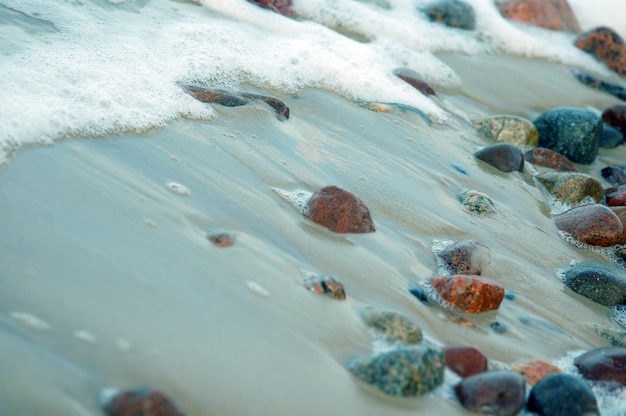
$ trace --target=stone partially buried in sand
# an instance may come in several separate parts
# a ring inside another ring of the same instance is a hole
[[[478,216],[488,216],[494,214],[496,211],[495,206],[490,197],[483,193],[475,190],[466,190],[458,194],[457,198],[459,201],[467,211]]]
[[[263,8],[269,9],[275,12],[282,14],[286,16],[291,16],[293,13],[292,8],[293,4],[292,0],[248,0],[249,2],[257,5]]]
[[[524,405],[525,401],[525,382],[523,377],[519,374],[515,372],[507,370],[499,370],[480,373],[466,378],[457,384],[454,389],[456,395],[463,406],[470,411],[478,413],[505,416],[513,416],[518,414]]]
[[[486,245],[476,240],[464,240],[454,243],[440,251],[436,255],[446,272],[452,274],[457,274],[480,275],[484,266],[488,265],[491,260],[491,251]]]
[[[505,115],[499,115],[475,120],[471,121],[479,134],[488,139],[512,144],[516,146],[538,146],[538,133],[536,128],[530,121],[520,117]]]
[[[624,228],[620,219],[614,211],[604,205],[596,204],[591,204],[574,208],[559,215],[555,219],[556,225],[561,231],[574,238],[578,242],[593,246],[608,247],[624,243],[622,242]]]
[[[411,69],[407,68],[398,68],[393,71],[393,74],[397,76],[410,85],[419,90],[422,94],[427,95],[436,95],[435,91],[429,84],[425,82],[419,74],[415,71]]]
[[[614,306],[626,304],[626,271],[620,267],[597,262],[586,261],[586,262],[577,263],[566,270],[563,276],[564,283],[572,290],[577,293],[605,306]]]
[[[607,348],[597,348],[589,351],[579,356],[574,360],[574,364],[586,379],[596,381],[613,381],[626,386],[626,347],[609,347]]]
[[[574,43],[576,47],[595,56],[599,60],[605,63],[607,67],[617,73],[622,77],[626,77],[626,44],[619,34],[610,28],[606,27],[596,27],[577,36]]]
[[[534,165],[550,168],[559,171],[563,171],[578,172],[579,170],[571,161],[564,156],[550,149],[544,148],[537,148],[529,150],[525,153],[524,158],[526,161]]]
[[[364,321],[369,328],[382,335],[390,342],[400,342],[407,345],[420,343],[423,337],[421,328],[416,325],[409,319],[405,316],[396,312],[390,311],[385,311],[372,310],[364,312],[363,317]]]
[[[450,27],[458,28],[468,30],[472,30],[475,28],[476,18],[474,8],[469,4],[459,0],[440,0],[426,5],[423,9],[429,20],[446,25]]]
[[[596,416],[600,414],[598,408],[596,397],[591,389],[584,381],[577,377],[570,374],[560,373],[556,374],[550,374],[536,384],[531,390],[528,397],[526,407],[527,410],[541,416]]]
[[[106,392],[103,393],[103,402],[102,406],[104,413],[108,416],[133,416],[137,415],[148,416],[184,416],[184,414],[178,410],[175,404],[163,393],[157,390],[146,388],[134,388],[126,390]]]
[[[314,222],[325,227],[334,232],[339,233],[367,233],[374,232],[375,228],[368,208],[358,197],[351,193],[335,186],[328,186],[318,190],[313,194],[308,203],[306,212],[309,219]]]
[[[487,371],[488,369],[488,361],[486,356],[480,351],[477,348],[469,346],[448,346],[443,348],[447,367],[461,377],[464,378]]]
[[[468,275],[456,275],[452,276],[442,276],[436,277],[430,282],[446,306],[460,312],[472,314],[488,312],[498,309],[504,297],[505,292],[504,287],[487,279]]]
[[[535,176],[535,179],[544,186],[547,192],[556,199],[567,204],[576,205],[586,200],[592,201],[598,203],[603,199],[604,190],[602,184],[597,180],[586,174],[575,172],[544,172]]]
[[[567,0],[507,0],[499,3],[498,6],[501,14],[508,19],[522,22],[552,30],[559,31],[569,31],[578,34],[581,30],[576,18]]]
[[[474,156],[479,159],[498,169],[503,172],[523,171],[524,165],[524,158],[518,147],[508,143],[498,143],[483,148],[475,152]]]
[[[330,276],[324,276],[306,275],[303,284],[308,290],[314,293],[324,295],[330,298],[338,300],[346,300],[346,295],[344,287],[339,281]]]

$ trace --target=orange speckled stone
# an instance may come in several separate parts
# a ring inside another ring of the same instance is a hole
[[[576,18],[567,0],[507,0],[498,5],[501,14],[508,19],[522,22],[552,30],[559,31],[569,31],[578,34],[581,30]]]
[[[504,287],[498,284],[485,279],[467,275],[455,275],[453,276],[441,276],[433,279],[432,285],[442,299],[451,307],[461,312],[474,314],[497,310],[503,300],[505,292]]]
[[[524,156],[524,159],[531,164],[554,169],[558,171],[565,171],[578,172],[579,170],[570,160],[556,151],[546,148],[537,148],[527,151]]]
[[[574,208],[556,217],[555,221],[558,228],[562,231],[569,234],[577,240],[588,245],[604,247],[608,247],[620,244],[624,228],[618,216],[609,208],[600,204],[593,204]]]
[[[248,1],[257,5],[261,7],[266,8],[286,16],[291,16],[293,13],[292,8],[293,4],[292,0],[248,0]]]
[[[368,208],[358,197],[351,193],[335,186],[327,186],[315,192],[308,203],[308,218],[312,221],[323,226],[336,233],[365,233],[374,232],[375,228]]]
[[[307,289],[314,293],[324,295],[337,300],[346,300],[346,295],[345,290],[343,285],[332,277],[328,276],[319,277],[317,276],[310,276],[305,278],[304,285]]]
[[[626,44],[619,34],[607,27],[598,27],[589,31],[579,34],[575,41],[575,46],[584,51],[593,54],[599,60],[605,63],[608,68],[616,72],[622,77],[626,77]]]
[[[217,232],[219,233],[214,233],[207,236],[207,239],[215,245],[219,247],[229,247],[233,245],[235,241],[235,235],[231,233],[223,232]]]
[[[512,365],[511,369],[523,375],[525,380],[528,385],[533,386],[543,378],[550,374],[563,372],[559,368],[544,361],[540,360],[532,360],[525,362]]]
[[[425,82],[419,74],[415,71],[408,68],[397,68],[392,72],[397,76],[420,91],[423,95],[436,95],[435,91],[429,84]]]
[[[104,404],[103,409],[106,415],[111,416],[184,416],[167,396],[160,391],[156,390],[141,388],[120,391],[116,394],[108,402]]]

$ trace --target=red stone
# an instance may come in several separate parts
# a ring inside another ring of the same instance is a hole
[[[336,233],[367,233],[376,231],[369,210],[366,206],[358,197],[351,193],[334,186],[327,186],[315,192],[308,203],[308,218],[312,221],[323,226]]]
[[[603,205],[597,204],[593,204],[574,208],[556,217],[555,221],[558,228],[565,233],[569,234],[582,243],[595,246],[608,247],[620,244],[624,228],[618,216],[609,208]]]
[[[248,1],[261,7],[266,8],[286,16],[292,16],[293,12],[292,8],[293,4],[292,0],[248,0]]]
[[[561,31],[569,31],[578,34],[581,30],[576,18],[567,0],[507,0],[498,5],[501,14],[508,19],[522,22],[552,30]]]
[[[519,374],[512,371],[505,370],[484,372],[465,378],[454,387],[455,393],[462,405],[464,407],[472,412],[489,415],[508,416],[513,416],[518,414],[524,405],[525,401],[525,385],[524,378]]]
[[[452,276],[443,276],[434,278],[432,284],[433,288],[437,291],[442,300],[446,302],[452,308],[465,313],[481,313],[496,310],[500,305],[504,297],[505,292],[504,287],[486,279],[468,275],[456,275]]]
[[[558,373],[563,372],[558,367],[541,360],[532,360],[525,362],[512,365],[511,369],[522,374],[527,384],[533,386],[549,374]]]
[[[617,104],[608,108],[603,112],[602,116],[603,122],[621,131],[622,135],[626,138],[626,104]]]
[[[476,348],[467,346],[454,346],[452,347],[444,347],[443,350],[445,356],[446,366],[451,370],[463,378],[487,371],[488,369],[488,361],[485,355]]]
[[[605,63],[608,68],[616,72],[622,77],[626,77],[626,45],[623,39],[616,32],[609,28],[605,27],[599,27],[580,34],[575,41],[575,46],[586,52],[593,54],[597,59]]]
[[[613,187],[609,188],[604,191],[606,205],[611,206],[626,206],[626,185],[620,185],[622,186]]]
[[[626,385],[626,347],[610,347],[608,348],[599,348],[588,351],[575,359],[574,363],[584,377],[589,380],[600,381],[614,381]]]
[[[411,69],[407,68],[397,68],[392,72],[397,76],[420,91],[423,95],[436,95],[435,91],[429,84],[425,82],[419,74],[415,71]]]
[[[216,233],[208,235],[207,239],[217,246],[220,247],[229,247],[233,245],[235,240],[235,235],[230,233],[222,232],[224,233]]]
[[[103,409],[106,415],[111,416],[184,416],[166,395],[157,390],[138,388],[118,392],[111,400],[104,404]]]
[[[578,172],[579,170],[568,158],[553,150],[545,148],[536,148],[525,152],[524,159],[531,164],[554,169],[558,171],[565,171]]]
[[[524,163],[524,158],[519,148],[509,143],[498,143],[482,148],[474,153],[475,157],[491,165],[504,172],[523,171]]]

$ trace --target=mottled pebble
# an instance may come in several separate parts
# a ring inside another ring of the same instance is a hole
[[[504,297],[504,288],[500,285],[487,279],[468,275],[455,275],[453,276],[445,276],[435,277],[432,281],[432,285],[444,302],[446,306],[458,311],[471,314],[480,313],[491,311],[498,309]]]
[[[474,30],[476,17],[473,7],[469,4],[459,0],[439,0],[425,6],[424,10],[429,20],[446,25],[450,27],[458,28],[468,30]]]
[[[575,78],[582,83],[594,89],[607,93],[616,97],[622,100],[626,100],[626,88],[614,83],[607,82],[596,77],[588,73],[577,70],[573,70],[572,72]]]
[[[219,247],[228,247],[232,246],[235,242],[235,234],[228,232],[217,232],[213,233],[208,233],[207,238],[210,242]]]
[[[369,328],[382,335],[390,342],[398,342],[409,345],[418,343],[422,341],[423,337],[421,328],[415,324],[405,316],[399,313],[391,311],[370,311],[364,312],[363,317],[364,321]]]
[[[478,119],[471,121],[479,134],[488,139],[512,144],[518,146],[530,146],[534,147],[538,145],[538,132],[532,122],[521,117],[506,115],[499,115]]]
[[[626,347],[608,347],[606,348],[599,348],[593,349],[575,358],[574,364],[579,370],[585,379],[596,381],[614,381],[626,386]]]
[[[511,366],[511,370],[518,372],[524,377],[525,381],[528,385],[533,386],[548,375],[555,373],[562,373],[561,369],[542,360],[532,360],[519,363],[516,363]]]
[[[488,361],[486,356],[481,351],[474,347],[468,346],[448,346],[443,348],[446,364],[447,367],[461,377],[465,378],[488,370]]]
[[[602,201],[604,192],[603,186],[600,182],[589,175],[577,172],[561,172],[553,171],[541,173],[535,176],[535,179],[544,186],[546,190],[551,196],[560,201],[570,205],[577,205],[586,200],[592,199],[596,203]]]
[[[524,158],[519,148],[509,143],[498,143],[482,148],[474,153],[475,157],[491,165],[504,172],[523,171],[524,165]]]
[[[323,226],[336,233],[365,233],[374,232],[375,228],[369,210],[362,200],[353,194],[335,186],[327,186],[316,191],[308,202],[307,208],[308,218],[312,221]]]
[[[559,171],[563,171],[578,172],[579,170],[571,161],[564,156],[553,150],[545,148],[536,148],[530,150],[525,153],[524,158],[526,161],[534,165],[550,168]]]
[[[563,278],[566,285],[575,292],[594,301],[607,306],[614,306],[626,304],[626,272],[623,268],[603,263],[587,261],[575,264],[565,271]]]
[[[157,390],[146,388],[134,388],[132,389],[117,391],[106,391],[102,393],[103,409],[106,415],[111,416],[185,416],[177,408],[175,404],[163,393]]]
[[[601,170],[601,176],[609,183],[614,186],[626,185],[626,173],[621,167],[617,166],[607,166]]]
[[[342,284],[330,276],[322,276],[308,275],[304,277],[304,286],[313,293],[324,295],[333,299],[340,300],[346,300],[346,295],[345,290]]]
[[[479,216],[488,216],[496,212],[495,206],[490,197],[483,193],[475,190],[466,190],[459,193],[457,197],[459,201],[467,211]]]
[[[248,1],[257,5],[261,7],[266,8],[278,13],[282,14],[286,16],[291,16],[293,13],[292,7],[293,5],[293,0],[248,0]]]
[[[608,188],[604,191],[605,201],[605,205],[615,207],[620,206],[626,206],[626,185],[622,185],[614,187]]]
[[[442,383],[444,378],[445,358],[443,352],[434,348],[417,346],[399,348],[371,357],[356,360],[350,363],[348,368],[355,376],[385,393],[394,396],[403,396],[407,397],[421,395],[431,391]]]
[[[626,104],[616,104],[604,110],[602,114],[602,119],[606,124],[615,128],[621,132],[623,140],[626,136]]]
[[[622,243],[622,235],[624,231],[624,227],[619,217],[609,208],[603,205],[596,204],[574,208],[559,215],[555,219],[558,229],[572,237],[579,242],[594,246],[609,247]]]
[[[590,416],[599,415],[599,412],[596,399],[594,394],[590,387],[582,380],[572,375],[563,373],[557,373],[548,375],[536,384],[530,391],[526,406],[527,410],[535,413],[541,416]]]
[[[510,416],[517,415],[523,407],[525,400],[525,385],[524,378],[519,374],[515,372],[507,370],[500,370],[481,373],[465,378],[455,386],[454,390],[463,407],[473,412],[492,415],[505,416]]]
[[[448,246],[440,251],[436,252],[436,255],[445,272],[451,274],[457,274],[480,275],[483,268],[491,262],[491,250],[484,244],[476,240],[462,240]]]
[[[497,4],[502,15],[508,19],[513,20],[556,31],[569,31],[573,33],[580,33],[580,27],[576,18],[567,0],[507,0]]]
[[[408,68],[398,68],[393,71],[393,74],[397,76],[415,88],[419,90],[422,94],[427,95],[436,95],[434,90],[427,82],[423,80],[420,74],[413,70]]]
[[[599,60],[605,63],[609,69],[613,70],[621,76],[626,78],[626,44],[619,34],[607,27],[597,27],[578,35],[574,42],[575,46],[584,51],[592,54]]]

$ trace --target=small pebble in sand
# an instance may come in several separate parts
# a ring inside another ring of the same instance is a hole
[[[126,390],[105,389],[101,394],[102,407],[106,416],[134,416],[138,415],[145,416],[185,416],[182,412],[178,410],[175,404],[163,393],[157,390],[146,388],[133,388]]]
[[[175,182],[168,182],[166,185],[169,190],[178,195],[184,196],[188,196],[190,193],[189,189],[183,185]]]
[[[14,320],[19,324],[25,328],[36,331],[42,331],[49,330],[52,328],[50,324],[35,316],[31,314],[23,312],[11,312],[10,316]]]

